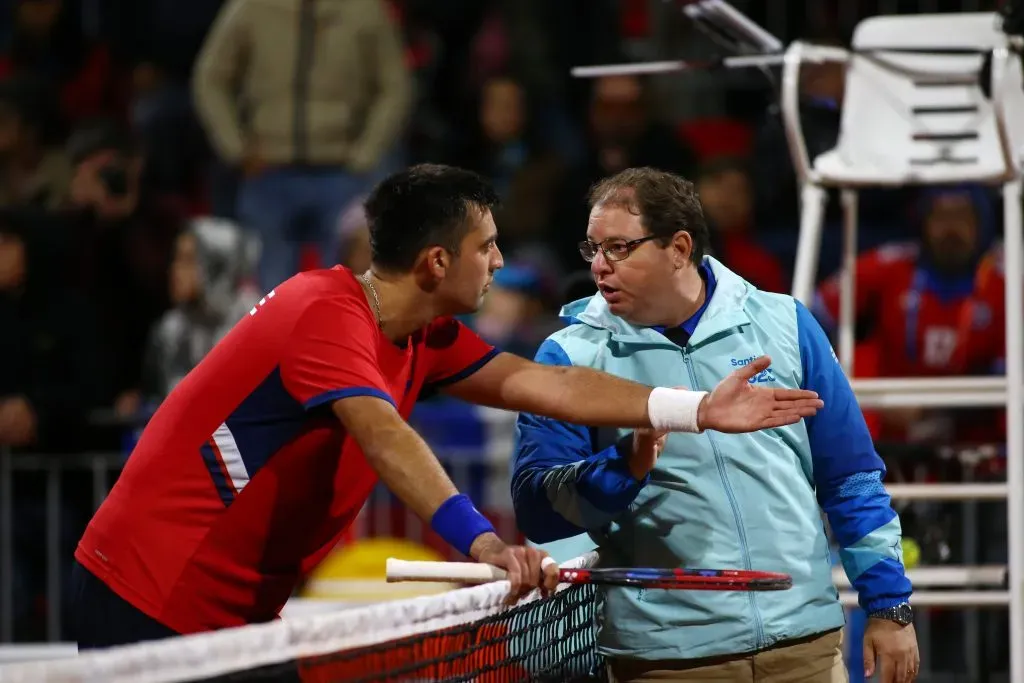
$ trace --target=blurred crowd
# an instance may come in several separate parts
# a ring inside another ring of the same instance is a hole
[[[428,161],[468,166],[492,180],[504,200],[496,219],[506,260],[482,309],[468,322],[503,349],[528,356],[559,323],[559,306],[595,291],[576,246],[586,233],[586,189],[600,178],[630,166],[654,165],[695,180],[712,230],[714,255],[761,289],[789,292],[799,219],[798,191],[770,74],[752,71],[664,76],[573,79],[572,65],[715,55],[713,45],[686,23],[676,3],[650,0],[0,0],[0,424],[0,448],[49,454],[122,448],[126,425],[138,424],[262,294],[300,269],[343,263],[360,272],[369,266],[369,240],[359,202],[380,177],[406,164]],[[856,374],[883,376],[984,374],[1000,370],[1003,357],[999,196],[982,187],[953,187],[921,192],[907,190],[865,191],[860,210]],[[959,10],[961,2],[748,1],[732,3],[785,41],[801,38],[842,45],[857,19],[880,11]],[[994,413],[891,411],[870,417],[876,438],[903,442],[1000,441],[1001,416]],[[801,116],[811,158],[835,145],[844,88],[842,66],[814,64],[801,74]],[[815,314],[833,332],[837,313],[838,230],[825,232]],[[464,438],[466,431],[437,435],[445,418],[432,411],[428,420],[437,439]],[[838,223],[838,201],[831,202],[829,226]]]

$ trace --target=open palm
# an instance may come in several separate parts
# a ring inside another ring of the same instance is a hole
[[[806,417],[813,416],[824,404],[813,391],[764,387],[756,387],[749,381],[769,367],[772,360],[767,356],[762,356],[730,374],[717,385],[701,404],[698,420],[701,429],[711,429],[726,433],[742,433],[793,424]]]

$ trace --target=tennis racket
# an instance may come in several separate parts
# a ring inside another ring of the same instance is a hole
[[[729,591],[773,591],[790,589],[792,585],[792,577],[788,574],[759,571],[716,569],[601,568],[593,569],[559,568],[560,583],[624,586],[655,589]],[[389,558],[386,564],[387,582],[418,581],[472,584],[487,583],[507,579],[505,570],[491,565],[471,562],[447,562],[407,561]]]

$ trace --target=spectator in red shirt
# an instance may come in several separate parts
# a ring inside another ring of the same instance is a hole
[[[85,35],[74,6],[59,0],[14,0],[13,31],[9,49],[0,55],[0,79],[16,74],[30,73],[50,80],[59,90],[61,108],[65,118],[72,122],[113,113],[115,109],[113,66],[108,53],[103,47],[92,45]]]
[[[740,159],[729,157],[720,157],[705,164],[698,174],[697,188],[711,233],[713,251],[733,270],[761,290],[781,293],[786,291],[786,278],[782,267],[776,257],[756,242],[753,235],[754,223],[754,208],[752,179],[746,164]]]
[[[887,245],[860,256],[856,266],[856,318],[862,357],[875,359],[868,367],[855,367],[856,376],[909,377],[989,374],[1000,368],[1004,354],[1004,276],[990,251],[993,229],[992,202],[982,187],[958,186],[924,191],[919,206],[922,223],[921,243]],[[905,438],[917,435],[924,439],[971,438],[973,434],[991,436],[991,423],[972,416],[957,429],[945,413],[932,412],[891,410],[885,412],[882,436]],[[837,274],[823,284],[813,308],[826,329],[835,327],[839,306],[839,279]]]

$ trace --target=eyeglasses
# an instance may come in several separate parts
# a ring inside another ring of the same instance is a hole
[[[593,261],[599,250],[603,253],[606,259],[611,262],[621,261],[627,258],[637,247],[643,243],[657,238],[656,234],[628,241],[618,238],[610,238],[598,243],[587,240],[581,241],[578,245],[579,251],[583,259],[589,263]]]

